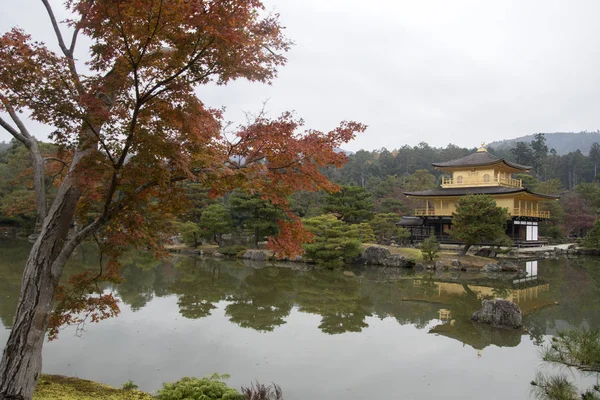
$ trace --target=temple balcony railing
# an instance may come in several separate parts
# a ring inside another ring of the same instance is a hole
[[[522,179],[513,179],[512,177],[495,175],[497,176],[488,176],[487,178],[479,177],[475,178],[469,177],[464,177],[461,179],[455,179],[447,177],[442,177],[441,187],[444,188],[470,187],[481,186],[499,186],[521,188],[522,186]]]
[[[550,218],[550,212],[548,211],[543,211],[527,209],[514,208],[512,215],[512,216],[519,217],[530,217],[548,219]]]
[[[427,209],[423,208],[424,209],[415,209],[414,212],[414,216],[451,216],[453,213],[449,210],[443,210],[432,208]]]
[[[550,219],[550,211],[543,211],[527,209],[514,208],[511,216],[516,217],[531,217],[545,219]],[[414,216],[452,216],[452,211],[448,210],[432,208],[420,208],[418,209],[414,209]]]

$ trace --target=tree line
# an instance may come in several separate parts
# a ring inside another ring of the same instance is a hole
[[[322,167],[323,174],[343,188],[333,195],[324,191],[296,191],[289,196],[290,209],[297,217],[307,219],[331,213],[346,226],[369,223],[374,226],[373,235],[369,232],[365,237],[382,244],[405,240],[408,232],[391,227],[403,215],[410,215],[417,204],[405,197],[404,192],[432,189],[439,186],[442,173],[431,166],[432,162],[456,159],[472,153],[477,149],[461,148],[451,144],[443,148],[430,147],[426,142],[413,147],[404,146],[398,150],[359,151],[349,155],[347,163],[342,168]],[[537,134],[530,143],[518,142],[515,147],[498,152],[490,148],[491,153],[517,163],[533,167],[529,174],[517,175],[528,189],[539,193],[561,195],[560,200],[544,202],[542,207],[550,212],[551,218],[541,224],[541,235],[558,240],[571,236],[582,237],[591,229],[600,216],[600,180],[597,169],[600,162],[600,144],[594,142],[587,157],[579,151],[560,156],[546,146],[544,134]],[[286,218],[285,213],[277,206],[257,193],[253,194],[237,191],[218,197],[211,196],[205,185],[187,182],[182,184],[189,200],[182,214],[178,216],[175,226],[187,243],[195,246],[207,241],[223,245],[223,237],[235,236],[254,248],[267,237],[276,235],[279,231],[278,221]],[[20,142],[14,140],[0,147],[0,226],[18,226],[33,232],[36,221],[34,193],[32,189],[31,166],[27,151]],[[48,196],[53,196],[55,176],[48,174],[45,179]],[[50,155],[55,150],[52,144],[40,142],[40,147]],[[56,162],[52,170],[60,173],[60,165]],[[318,232],[312,223],[312,233]]]

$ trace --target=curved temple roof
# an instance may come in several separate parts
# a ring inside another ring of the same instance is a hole
[[[436,163],[432,163],[433,166],[437,168],[446,168],[469,167],[489,165],[499,163],[503,163],[512,168],[525,171],[532,169],[532,166],[526,166],[511,162],[493,155],[488,152],[484,149],[481,149],[476,152],[468,155],[461,158],[445,162]]]
[[[525,192],[535,196],[550,199],[556,199],[561,196],[547,195],[532,192],[525,188],[514,188],[508,187],[494,186],[492,187],[449,188],[441,189],[436,189],[414,192],[405,192],[405,196],[414,197],[455,196],[461,196],[469,194],[483,194],[498,195]]]

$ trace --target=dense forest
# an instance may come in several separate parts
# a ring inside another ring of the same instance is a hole
[[[402,194],[406,191],[426,190],[439,186],[442,173],[432,167],[430,163],[456,159],[474,152],[476,148],[462,148],[451,144],[443,148],[432,147],[423,142],[413,147],[406,145],[398,149],[369,151],[361,150],[348,156],[348,161],[342,169],[329,168],[323,171],[332,181],[342,186],[342,191],[334,194],[318,192],[296,192],[290,199],[294,213],[303,218],[313,218],[330,212],[347,225],[370,223],[374,229],[366,233],[367,237],[375,235],[378,239],[403,236],[402,232],[391,232],[394,218],[410,214],[415,205]],[[541,234],[559,240],[568,236],[583,236],[594,224],[600,215],[600,143],[592,143],[586,155],[580,150],[561,155],[548,146],[544,134],[536,134],[530,142],[517,142],[514,147],[496,149],[489,146],[488,151],[496,156],[531,167],[530,174],[518,176],[527,188],[540,193],[561,195],[560,200],[544,203],[553,217],[541,227]],[[187,214],[179,216],[175,225],[194,245],[208,240],[221,244],[223,235],[239,234],[247,237],[249,242],[256,245],[266,237],[278,232],[277,220],[285,217],[277,207],[257,194],[235,192],[220,198],[212,198],[200,184],[186,183],[184,187],[190,199]],[[16,141],[0,144],[0,226],[15,226],[32,233],[36,222],[33,192],[31,188],[30,163],[26,149]],[[61,168],[49,158],[47,188],[51,197],[54,182],[60,180]],[[57,150],[43,142],[42,147],[49,157]],[[358,229],[357,235],[365,235],[364,229]]]

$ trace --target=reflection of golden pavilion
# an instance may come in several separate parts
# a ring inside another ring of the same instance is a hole
[[[449,303],[451,297],[467,295],[467,289],[476,294],[478,299],[493,298],[502,298],[517,303],[525,315],[537,309],[545,306],[549,304],[555,304],[547,299],[539,299],[540,294],[549,292],[549,283],[540,283],[534,286],[522,288],[512,288],[500,289],[487,286],[477,285],[472,285],[448,282],[427,282],[437,288],[429,295],[434,298],[428,300],[444,303]],[[440,309],[440,320],[447,320],[450,318],[442,318],[442,315],[449,315],[450,310]],[[424,281],[420,280],[413,280],[413,286],[417,287],[421,287]],[[437,292],[437,296],[432,294]]]
[[[438,311],[439,317],[439,319],[443,321],[447,321],[451,319],[451,311],[448,309],[441,309]]]

